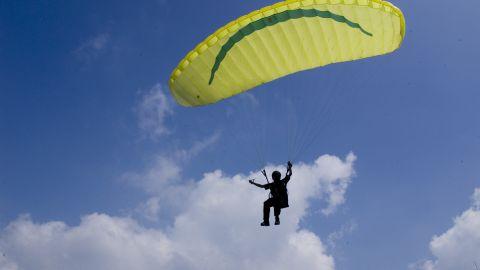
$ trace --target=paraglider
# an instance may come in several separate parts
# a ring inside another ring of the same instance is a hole
[[[280,217],[281,209],[289,207],[288,198],[288,194],[287,185],[291,178],[293,164],[289,161],[287,165],[287,170],[285,178],[281,179],[281,173],[278,171],[273,171],[272,176],[273,182],[270,182],[264,169],[262,172],[268,183],[263,185],[261,184],[255,183],[255,180],[250,180],[249,182],[257,187],[267,189],[265,190],[270,190],[270,194],[269,198],[264,202],[263,213],[263,221],[260,226],[270,226],[269,220],[270,210],[271,207],[274,207],[275,225],[280,225]]]
[[[384,0],[287,0],[252,12],[235,20],[220,28],[193,49],[179,64],[172,73],[169,82],[171,94],[179,104],[189,107],[204,106],[241,94],[258,86],[288,75],[302,71],[337,63],[357,60],[390,53],[399,48],[405,36],[405,20],[401,10]],[[289,161],[286,177],[282,180],[279,172],[272,173],[273,183],[262,185],[249,181],[254,185],[271,190],[271,198],[264,203],[264,219],[262,226],[269,226],[268,216],[270,208],[274,207],[276,220],[275,224],[279,224],[280,209],[288,206],[288,197],[286,191],[286,186],[292,174],[292,165]],[[312,140],[308,138],[298,149],[306,149]],[[344,74],[342,80],[348,79],[351,74]],[[294,142],[299,142],[296,135]],[[265,177],[267,172],[262,171]]]
[[[341,62],[356,60],[389,53],[400,47],[405,34],[405,21],[401,11],[388,2],[380,0],[288,0],[257,10],[222,27],[198,45],[182,60],[172,73],[169,84],[172,95],[179,104],[186,106],[199,106],[211,104],[244,92],[262,84],[296,72]]]

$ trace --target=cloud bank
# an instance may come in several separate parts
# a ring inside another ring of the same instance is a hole
[[[430,249],[435,258],[434,260],[429,260],[411,268],[426,270],[447,270],[470,269],[475,269],[475,263],[480,267],[480,189],[476,189],[472,199],[472,206],[459,216],[455,218],[453,227],[439,236],[434,236],[430,244]]]
[[[297,164],[294,168],[294,177],[289,185],[291,207],[282,212],[282,225],[265,228],[259,227],[262,203],[267,197],[267,192],[248,184],[247,179],[260,176],[256,174],[228,176],[219,170],[205,174],[202,179],[193,183],[184,199],[184,208],[176,214],[173,223],[163,228],[148,228],[131,217],[114,217],[103,214],[94,214],[83,217],[78,226],[69,226],[63,222],[50,222],[37,224],[29,216],[22,216],[2,230],[0,236],[0,253],[4,253],[5,257],[0,257],[0,270],[57,270],[95,269],[110,270],[137,269],[148,270],[169,269],[173,270],[204,269],[316,269],[333,270],[335,266],[333,257],[329,254],[319,236],[310,231],[300,228],[299,223],[311,209],[310,205],[313,200],[324,200],[326,205],[323,213],[330,214],[345,201],[345,192],[354,174],[355,155],[350,154],[343,160],[335,156],[323,155],[310,164]],[[285,171],[281,166],[270,166],[267,170],[279,169]]]

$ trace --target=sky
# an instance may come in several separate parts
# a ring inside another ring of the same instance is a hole
[[[452,1],[392,1],[405,15],[408,30],[402,48],[390,55],[325,67],[288,76],[226,101],[197,109],[180,107],[171,97],[167,86],[170,73],[189,50],[223,24],[274,1],[172,1],[168,0],[122,1],[0,1],[0,270],[61,269],[218,269],[357,269],[426,270],[475,269],[474,263],[480,264],[480,121],[479,29],[480,2],[467,0],[452,6]],[[248,184],[248,178],[262,182],[260,169],[285,171],[285,162],[293,158],[294,175],[289,185],[291,207],[283,211],[281,227],[260,228],[262,203],[269,194]],[[306,145],[298,155],[294,153],[304,141]]]

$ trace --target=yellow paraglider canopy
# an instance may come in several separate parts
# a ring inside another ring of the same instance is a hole
[[[334,63],[350,61],[380,55],[395,51],[401,44],[405,34],[405,22],[402,12],[390,3],[382,0],[291,0],[278,3],[253,12],[234,21],[221,28],[198,45],[182,60],[172,73],[169,83],[172,94],[180,105],[189,106],[199,106],[214,103],[289,74]]]

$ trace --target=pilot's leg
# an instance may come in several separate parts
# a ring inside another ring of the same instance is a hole
[[[281,208],[279,206],[275,206],[274,209],[275,221],[275,225],[280,225],[280,221],[279,217],[281,212]]]
[[[263,223],[260,224],[263,226],[269,226],[269,219],[270,211],[270,207],[273,207],[274,203],[273,199],[271,198],[264,202],[263,213]]]

